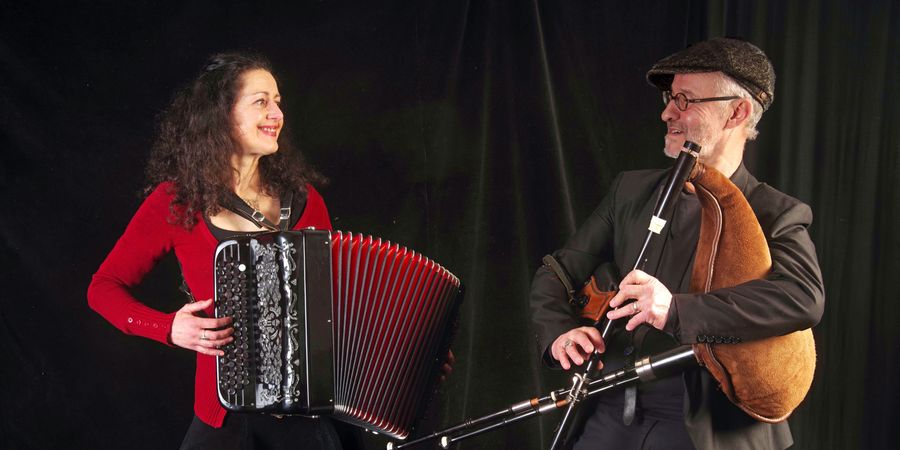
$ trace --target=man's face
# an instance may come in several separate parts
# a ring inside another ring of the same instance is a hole
[[[689,103],[685,111],[678,110],[674,100],[667,104],[661,114],[661,118],[666,124],[667,130],[664,151],[666,155],[676,159],[682,148],[685,140],[690,140],[701,145],[701,161],[716,151],[722,137],[725,124],[728,118],[728,102]],[[715,89],[715,80],[719,75],[715,73],[694,73],[690,74],[675,74],[671,89],[672,95],[682,93],[689,99],[709,98],[719,96]]]

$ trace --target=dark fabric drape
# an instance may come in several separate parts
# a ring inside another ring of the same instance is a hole
[[[369,4],[325,0],[286,3],[156,2],[104,2],[64,7],[29,3],[0,5],[0,281],[4,285],[0,310],[0,448],[174,448],[191,421],[193,355],[121,334],[87,307],[84,294],[90,278],[139,204],[143,165],[154,134],[155,118],[175,89],[194,75],[206,55],[231,48],[254,48],[274,60],[289,128],[308,159],[332,180],[322,190],[337,229],[368,233],[401,243],[439,261],[463,280],[467,291],[454,350],[459,360],[420,428],[425,433],[568,384],[568,376],[541,368],[530,328],[526,293],[541,256],[559,247],[600,200],[617,171],[671,165],[663,155],[659,93],[645,82],[644,74],[656,60],[698,40],[723,34],[753,40],[771,56],[778,76],[774,106],[762,117],[759,139],[748,146],[746,163],[758,178],[810,204],[816,216],[811,232],[818,249],[827,291],[826,314],[815,330],[819,359],[812,392],[791,419],[797,448],[890,448],[900,436],[892,412],[898,403],[900,303],[892,283],[900,271],[900,242],[894,232],[898,219],[900,7],[892,1],[757,2],[753,1],[394,1]],[[463,443],[459,448],[546,448],[557,416],[524,422]],[[138,297],[159,309],[172,312],[182,304],[176,263],[166,258],[138,291]],[[379,449],[385,441],[370,435],[364,445]]]

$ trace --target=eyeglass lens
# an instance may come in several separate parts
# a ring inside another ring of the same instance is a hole
[[[664,105],[667,106],[670,101],[674,100],[677,108],[682,111],[685,111],[687,107],[687,97],[683,93],[673,94],[669,91],[663,91],[662,95]]]

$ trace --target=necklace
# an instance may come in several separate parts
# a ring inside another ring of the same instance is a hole
[[[247,204],[256,211],[260,211],[259,202],[259,193],[257,193],[255,198],[253,199],[246,198],[242,196],[240,198]]]

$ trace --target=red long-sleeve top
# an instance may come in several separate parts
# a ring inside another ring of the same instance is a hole
[[[197,223],[190,231],[180,225],[170,223],[171,214],[169,206],[174,197],[173,184],[166,182],[159,185],[146,199],[135,214],[125,231],[93,277],[87,293],[89,306],[124,333],[149,338],[171,346],[168,337],[176,312],[167,313],[150,308],[131,295],[130,289],[138,284],[163,256],[173,249],[181,265],[184,277],[195,299],[212,299],[214,291],[213,264],[214,252],[218,242],[198,212]],[[215,377],[215,357],[197,353],[194,412],[203,422],[217,428],[222,426],[226,412],[217,399]],[[312,186],[308,186],[308,197],[305,209],[293,229],[312,227],[331,231],[331,224],[325,203],[321,196]],[[205,312],[211,317],[214,312],[212,307]]]

